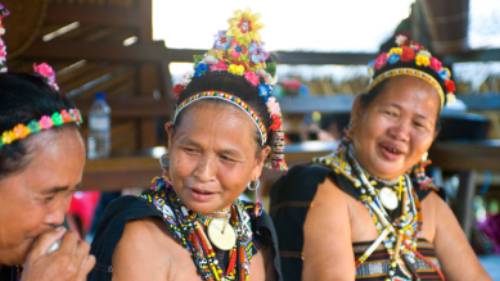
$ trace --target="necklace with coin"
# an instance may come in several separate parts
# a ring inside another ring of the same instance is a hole
[[[209,238],[213,245],[217,247],[218,249],[227,251],[233,248],[236,243],[237,237],[236,232],[229,222],[231,214],[229,212],[226,217],[222,218],[218,217],[210,219],[207,229],[207,233]]]
[[[385,187],[381,188],[378,194],[378,196],[383,206],[387,209],[392,211],[396,209],[398,207],[399,203],[398,197],[395,191],[392,189],[388,187]]]

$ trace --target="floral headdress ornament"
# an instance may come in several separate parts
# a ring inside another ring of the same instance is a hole
[[[59,91],[59,87],[56,81],[56,79],[55,72],[51,66],[46,63],[36,64],[37,63],[33,64],[33,68],[34,72],[41,76],[51,88],[55,91]]]
[[[38,133],[42,131],[61,126],[70,123],[74,123],[78,125],[82,123],[82,117],[80,111],[74,107],[70,109],[63,109],[59,112],[55,112],[50,115],[45,115],[36,120],[32,120],[26,124],[21,123],[16,125],[12,129],[4,131],[0,134],[0,149],[16,141],[24,139],[30,135]],[[6,63],[6,55],[7,57],[6,47],[2,38],[5,33],[5,29],[3,23],[3,18],[9,15],[10,13],[1,2],[0,4],[0,73],[6,73],[8,69]],[[33,64],[34,71],[45,79],[47,83],[53,90],[58,91],[59,88],[55,80],[55,73],[51,67],[46,63],[38,64]]]
[[[431,54],[427,49],[418,43],[410,40],[405,35],[397,35],[395,41],[395,46],[391,48],[388,52],[383,52],[378,55],[375,60],[369,64],[370,75],[373,76],[368,88],[370,90],[383,81],[389,78],[403,75],[412,76],[423,80],[431,84],[437,91],[440,97],[442,109],[446,103],[452,103],[455,99],[454,93],[456,89],[454,81],[451,78],[451,72],[448,68],[443,66],[442,62]]]
[[[258,89],[259,96],[264,100],[271,120],[269,128],[266,128],[262,119],[254,110],[243,101],[237,97],[217,91],[210,91],[197,94],[186,99],[178,105],[174,114],[174,121],[179,113],[187,106],[201,99],[211,98],[222,99],[237,106],[250,116],[258,129],[262,147],[267,143],[268,134],[270,138],[272,151],[266,166],[276,169],[283,170],[287,169],[283,154],[284,144],[284,134],[282,128],[282,115],[279,104],[272,94],[276,64],[269,60],[269,53],[263,49],[263,44],[258,33],[262,26],[258,21],[259,17],[248,10],[242,11],[235,11],[234,15],[229,21],[229,30],[218,32],[213,47],[201,56],[195,56],[193,77],[199,77],[208,72],[227,72],[237,76],[241,76]],[[178,99],[192,78],[187,76],[183,82],[174,86],[174,93]]]
[[[10,15],[10,12],[6,9],[4,5],[0,3],[0,73],[3,73],[7,72],[7,67],[6,63],[7,53],[6,46],[4,42],[3,38],[2,38],[6,31],[3,24],[3,20],[6,16]]]

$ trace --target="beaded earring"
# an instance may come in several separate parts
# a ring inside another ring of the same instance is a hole
[[[433,179],[426,175],[426,167],[430,165],[432,161],[428,159],[428,152],[425,152],[422,156],[420,161],[415,166],[413,170],[414,172],[417,183],[421,189],[435,189],[435,187],[432,180]]]

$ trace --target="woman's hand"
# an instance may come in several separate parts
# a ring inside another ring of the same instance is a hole
[[[24,265],[21,281],[51,281],[55,280],[64,281],[85,281],[88,274],[95,264],[95,258],[89,254],[90,246],[85,242],[80,240],[76,233],[67,232],[62,227],[46,233],[40,236],[34,244],[33,247],[28,255]],[[51,245],[62,238],[59,249],[48,254]]]

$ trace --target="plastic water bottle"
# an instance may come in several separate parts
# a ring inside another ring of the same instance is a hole
[[[110,120],[111,110],[105,99],[105,94],[100,92],[95,94],[95,99],[90,108],[88,115],[88,125],[89,133],[87,143],[88,159],[94,159],[106,157],[110,156],[111,144],[111,122]]]

